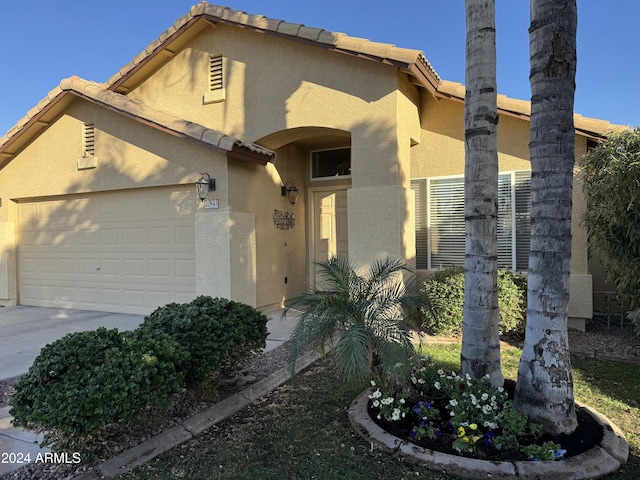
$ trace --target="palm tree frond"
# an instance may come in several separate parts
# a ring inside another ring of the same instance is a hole
[[[290,364],[293,368],[298,357],[311,348],[321,349],[327,342],[336,339],[335,352],[338,371],[348,380],[360,380],[381,374],[381,365],[403,363],[400,359],[410,358],[414,351],[410,335],[403,326],[407,312],[424,304],[420,296],[413,295],[415,282],[410,280],[404,273],[409,270],[401,261],[393,259],[383,259],[375,261],[360,274],[344,257],[333,257],[326,261],[317,263],[318,273],[323,280],[322,289],[304,294],[287,301],[287,309],[294,307],[303,312],[291,335]],[[404,374],[394,376],[405,381]]]

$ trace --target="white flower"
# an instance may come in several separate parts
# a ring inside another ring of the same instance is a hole
[[[498,387],[498,392],[502,393],[504,392],[504,388],[502,387]]]
[[[438,369],[437,373],[439,374],[437,375],[444,376],[445,374],[445,373],[443,369]]]
[[[476,405],[477,403],[477,399],[475,395],[474,394],[470,394],[470,398],[472,403],[472,405]]]
[[[453,411],[451,411],[450,414],[450,416],[453,416],[451,417],[455,416],[455,412]]]
[[[373,405],[373,407],[377,407],[375,408],[379,407],[380,403],[378,400],[374,400]]]
[[[372,385],[370,386],[376,386],[376,384],[374,380],[371,380],[370,384]]]
[[[412,383],[415,384],[417,383],[417,378],[414,376],[412,376],[411,379]]]
[[[454,407],[456,407],[458,404],[457,400],[453,399],[449,400],[450,405]]]
[[[402,397],[399,401],[400,404],[404,404],[405,403],[405,399],[403,398]]]
[[[434,387],[439,390],[441,389],[441,385],[440,382],[436,381],[434,384]]]
[[[418,384],[422,384],[421,385],[426,383],[424,379],[420,378],[419,380],[418,378]]]
[[[485,415],[488,414],[493,410],[491,406],[489,405],[484,405],[482,408],[482,410]]]
[[[484,401],[486,401],[489,397],[487,393],[486,392],[482,394],[481,399]]]
[[[469,373],[466,373],[465,376],[468,381],[472,381],[470,380],[472,379]]]
[[[395,408],[392,414],[392,420],[396,421],[400,419],[400,413],[401,413],[399,409],[397,408]]]

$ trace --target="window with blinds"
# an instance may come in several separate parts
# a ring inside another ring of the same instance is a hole
[[[416,268],[421,269],[436,269],[459,265],[464,265],[465,253],[464,190],[464,176],[441,178],[417,179],[411,180],[411,186],[415,193],[416,249]],[[499,174],[498,199],[497,246],[499,267],[518,271],[527,270],[530,232],[530,171],[516,171]]]

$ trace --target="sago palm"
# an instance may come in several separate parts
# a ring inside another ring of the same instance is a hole
[[[288,301],[285,313],[291,308],[301,311],[299,319],[291,334],[290,359],[292,368],[298,357],[308,350],[315,349],[324,352],[325,345],[331,344],[335,353],[337,372],[346,381],[361,381],[374,377],[390,384],[403,384],[408,381],[411,361],[415,352],[405,320],[408,314],[424,303],[417,293],[414,282],[408,284],[405,273],[409,271],[400,261],[392,259],[380,260],[374,262],[360,273],[344,257],[333,257],[317,264],[320,281],[318,288]]]

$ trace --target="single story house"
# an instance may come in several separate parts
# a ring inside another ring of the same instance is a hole
[[[421,274],[464,261],[463,185],[464,151],[463,112],[464,86],[441,79],[421,52],[200,2],[104,84],[73,77],[63,80],[0,140],[0,305],[18,304],[145,314],[166,303],[188,301],[201,294],[231,298],[260,308],[276,305],[316,284],[315,262],[334,254],[347,254],[352,263],[361,265],[384,256],[400,257]],[[529,102],[499,96],[500,265],[515,270],[527,270],[529,201]],[[577,324],[592,316],[592,278],[589,272],[586,233],[574,222],[570,317]],[[608,122],[576,116],[576,158],[612,128]],[[574,189],[574,214],[577,219],[585,207],[580,186]],[[196,181],[209,188],[198,197]]]

